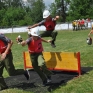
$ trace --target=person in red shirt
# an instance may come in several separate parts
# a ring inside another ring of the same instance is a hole
[[[83,18],[81,21],[81,29],[85,29],[85,20]]]
[[[10,76],[12,76],[24,74],[24,75],[26,78],[28,80],[30,76],[28,71],[27,70],[19,69],[15,69],[15,67],[13,63],[13,58],[11,48],[13,44],[12,40],[11,40],[4,35],[5,34],[0,34],[0,90],[3,90],[8,88],[8,86],[6,84],[2,75],[3,75],[3,72],[4,68],[5,68]]]
[[[57,34],[59,33],[55,31],[56,32],[54,32],[56,24],[56,22],[59,18],[59,16],[57,16],[54,18],[53,19],[50,15],[50,12],[47,10],[46,9],[43,13],[43,18],[45,19],[40,22],[28,27],[28,29],[29,29],[39,26],[44,25],[46,27],[46,31],[44,31],[41,35],[40,33],[40,37],[52,37],[51,45],[52,47],[56,47],[55,43]]]
[[[51,40],[46,40],[42,39],[39,35],[39,31],[38,28],[32,28],[31,31],[31,35],[33,35],[26,40],[24,40],[21,42],[19,43],[23,46],[28,45],[28,49],[30,56],[32,64],[32,65],[34,69],[38,74],[42,80],[43,81],[43,85],[45,86],[51,82],[51,76],[53,73],[47,69],[44,58],[42,53],[43,51],[42,41],[45,42],[49,43]]]

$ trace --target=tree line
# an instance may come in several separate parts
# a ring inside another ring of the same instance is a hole
[[[43,17],[42,16],[44,10],[47,9],[43,0],[27,0],[27,1],[25,4],[23,0],[0,0],[0,28],[6,27],[17,26],[22,26],[31,25],[33,24],[41,21]],[[70,22],[74,20],[80,19],[84,19],[88,18],[93,19],[93,0],[54,0],[56,1],[49,6],[50,13],[51,11],[51,16],[56,17],[54,16],[59,15],[60,17],[59,22]]]

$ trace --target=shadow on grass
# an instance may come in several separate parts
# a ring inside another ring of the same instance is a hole
[[[26,79],[24,76],[25,75],[20,75],[6,78],[5,80],[7,84],[9,87],[10,88],[14,88],[21,89],[27,91],[31,91],[35,93],[45,93],[50,92],[60,87],[61,86],[65,86],[68,81],[78,76],[78,73],[72,72],[58,71],[51,71],[54,73],[51,78],[52,78],[52,80],[51,84],[47,85],[46,87],[42,86],[42,82],[40,78],[34,70],[30,70],[30,79],[28,82]],[[93,67],[81,67],[82,75],[84,74],[88,74],[89,71],[93,70]]]
[[[81,67],[82,74],[81,72],[82,76],[84,74],[88,74],[89,71],[93,70],[93,67]]]

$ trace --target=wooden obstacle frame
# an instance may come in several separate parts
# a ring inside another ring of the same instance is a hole
[[[81,71],[80,56],[80,52],[43,52],[44,60],[45,58],[46,65],[49,70],[54,70],[67,71],[76,72],[80,75],[81,75]],[[28,51],[24,51],[26,52],[23,52],[24,62],[24,69],[33,68],[32,65],[30,58],[29,52]]]

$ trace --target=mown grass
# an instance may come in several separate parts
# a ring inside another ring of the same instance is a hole
[[[78,31],[59,31],[58,34],[56,42],[56,46],[57,46],[56,48],[52,48],[49,43],[43,43],[44,49],[46,51],[56,51],[61,52],[59,51],[66,52],[80,52],[81,63],[81,67],[88,67],[92,68],[93,66],[93,44],[91,45],[87,45],[86,41],[88,33],[89,33],[90,29],[86,30]],[[65,83],[67,84],[62,85],[57,89],[53,90],[52,93],[93,93],[93,70],[92,70],[88,72],[83,75],[82,75],[78,78],[73,79],[67,82]],[[23,57],[22,53],[23,51],[27,51],[27,46],[25,47],[23,47],[17,44],[15,38],[16,40],[16,37],[20,34],[25,40],[28,36],[27,37],[27,33],[14,33],[16,34],[12,33],[14,34],[6,34],[6,36],[7,36],[11,39],[12,39],[14,43],[12,49],[14,59],[14,63],[16,68],[23,68],[24,66],[23,61]],[[32,93],[30,92],[17,89],[7,89],[9,90],[5,90],[1,92],[0,93]],[[8,77],[8,75],[6,71],[4,69],[4,77]],[[50,37],[48,38],[44,38],[47,39],[51,39]]]

